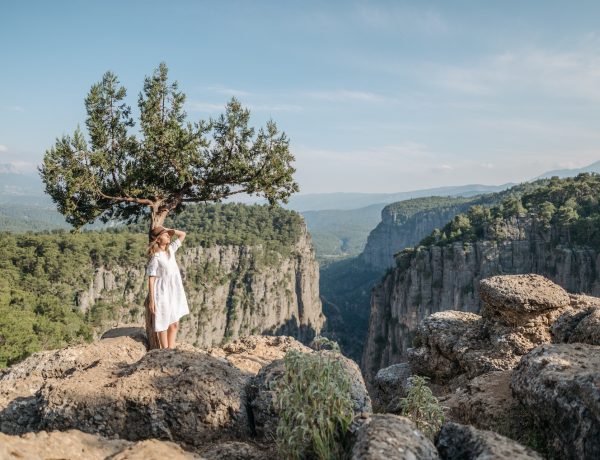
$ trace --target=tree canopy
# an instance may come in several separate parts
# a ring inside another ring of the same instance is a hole
[[[225,107],[225,113],[215,120],[190,122],[183,108],[187,96],[178,90],[178,82],[168,83],[166,63],[161,63],[151,76],[146,78],[138,99],[140,115],[139,138],[128,131],[136,125],[131,116],[131,107],[126,104],[127,91],[112,72],[107,72],[99,83],[93,85],[85,101],[89,142],[78,127],[73,136],[63,135],[46,154],[40,172],[48,193],[68,222],[77,229],[98,219],[104,222],[114,220],[133,223],[151,216],[151,228],[162,225],[169,212],[180,213],[186,203],[214,202],[242,192],[265,197],[272,207],[300,189],[292,177],[295,170],[292,166],[294,158],[289,149],[289,140],[284,133],[280,133],[272,119],[257,132],[249,126],[250,114],[234,97]]]

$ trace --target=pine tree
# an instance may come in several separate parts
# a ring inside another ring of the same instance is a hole
[[[78,126],[73,136],[63,135],[46,154],[40,172],[48,193],[68,222],[77,229],[98,219],[104,223],[114,220],[132,224],[149,218],[151,229],[163,224],[169,213],[180,214],[186,203],[215,202],[239,193],[263,196],[273,206],[299,190],[292,176],[295,170],[291,165],[294,160],[286,133],[279,133],[272,119],[256,133],[249,125],[250,112],[234,98],[226,105],[225,113],[216,120],[190,122],[184,109],[185,95],[179,91],[177,82],[168,84],[166,63],[161,63],[151,77],[146,77],[138,101],[140,113],[140,139],[127,131],[134,126],[130,107],[124,102],[127,92],[112,72],[107,72],[99,83],[93,85],[85,101],[89,143]],[[154,343],[153,332],[148,338]]]

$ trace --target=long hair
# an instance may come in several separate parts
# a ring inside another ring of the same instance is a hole
[[[160,251],[160,246],[158,242],[158,239],[156,239],[150,243],[149,244],[147,254],[147,261],[149,262],[155,254],[156,254],[163,251]],[[166,250],[167,258],[170,258],[170,252],[168,246],[167,246]]]

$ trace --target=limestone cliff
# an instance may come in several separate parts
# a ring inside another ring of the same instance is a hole
[[[381,211],[382,220],[370,234],[365,249],[359,258],[374,269],[383,271],[390,266],[395,266],[393,254],[406,248],[415,246],[427,235],[435,229],[441,228],[458,214],[467,212],[472,203],[468,202],[451,206],[421,211],[416,213],[406,220],[400,219],[397,212],[393,206],[387,206]]]
[[[372,381],[377,370],[406,360],[406,350],[411,347],[419,322],[432,313],[448,310],[480,313],[483,302],[480,298],[477,285],[479,280],[497,275],[535,273],[545,276],[572,293],[584,293],[600,297],[600,283],[595,268],[600,262],[598,251],[566,244],[555,227],[545,230],[539,222],[536,214],[519,214],[503,221],[502,228],[506,238],[500,242],[495,241],[492,229],[488,226],[484,227],[483,239],[469,245],[458,241],[449,247],[434,247],[418,250],[408,267],[397,268],[383,283],[375,287],[372,294],[369,331],[362,358],[362,368],[366,381]]]
[[[265,255],[262,247],[234,246],[193,247],[178,251],[176,258],[181,270],[190,308],[190,314],[183,318],[180,324],[179,339],[200,347],[208,347],[248,334],[290,335],[304,342],[310,341],[320,330],[324,322],[319,295],[319,271],[312,244],[304,226],[299,239],[291,248],[288,255],[275,254]],[[118,320],[125,323],[142,321],[143,315],[143,302],[147,289],[145,269],[116,267],[111,270],[103,268],[97,269],[89,288],[78,293],[77,300],[78,306],[86,312],[97,300],[122,305]]]

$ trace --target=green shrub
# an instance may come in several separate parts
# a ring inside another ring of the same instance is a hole
[[[345,368],[338,344],[323,337],[316,337],[311,345],[316,349],[317,353],[304,353],[298,350],[292,350],[287,353],[285,359],[286,374],[272,386],[279,391],[273,404],[279,412],[279,425],[277,429],[277,435],[280,453],[283,458],[297,460],[306,458],[324,460],[343,459],[348,427],[352,421],[354,401],[349,397],[351,379]],[[331,347],[331,351],[323,350],[325,346]]]
[[[398,408],[402,408],[401,416],[406,416],[414,422],[417,428],[432,440],[445,422],[444,411],[445,407],[438,405],[438,401],[426,384],[427,377],[414,376],[412,379],[413,386],[409,391],[407,397],[401,399]]]

